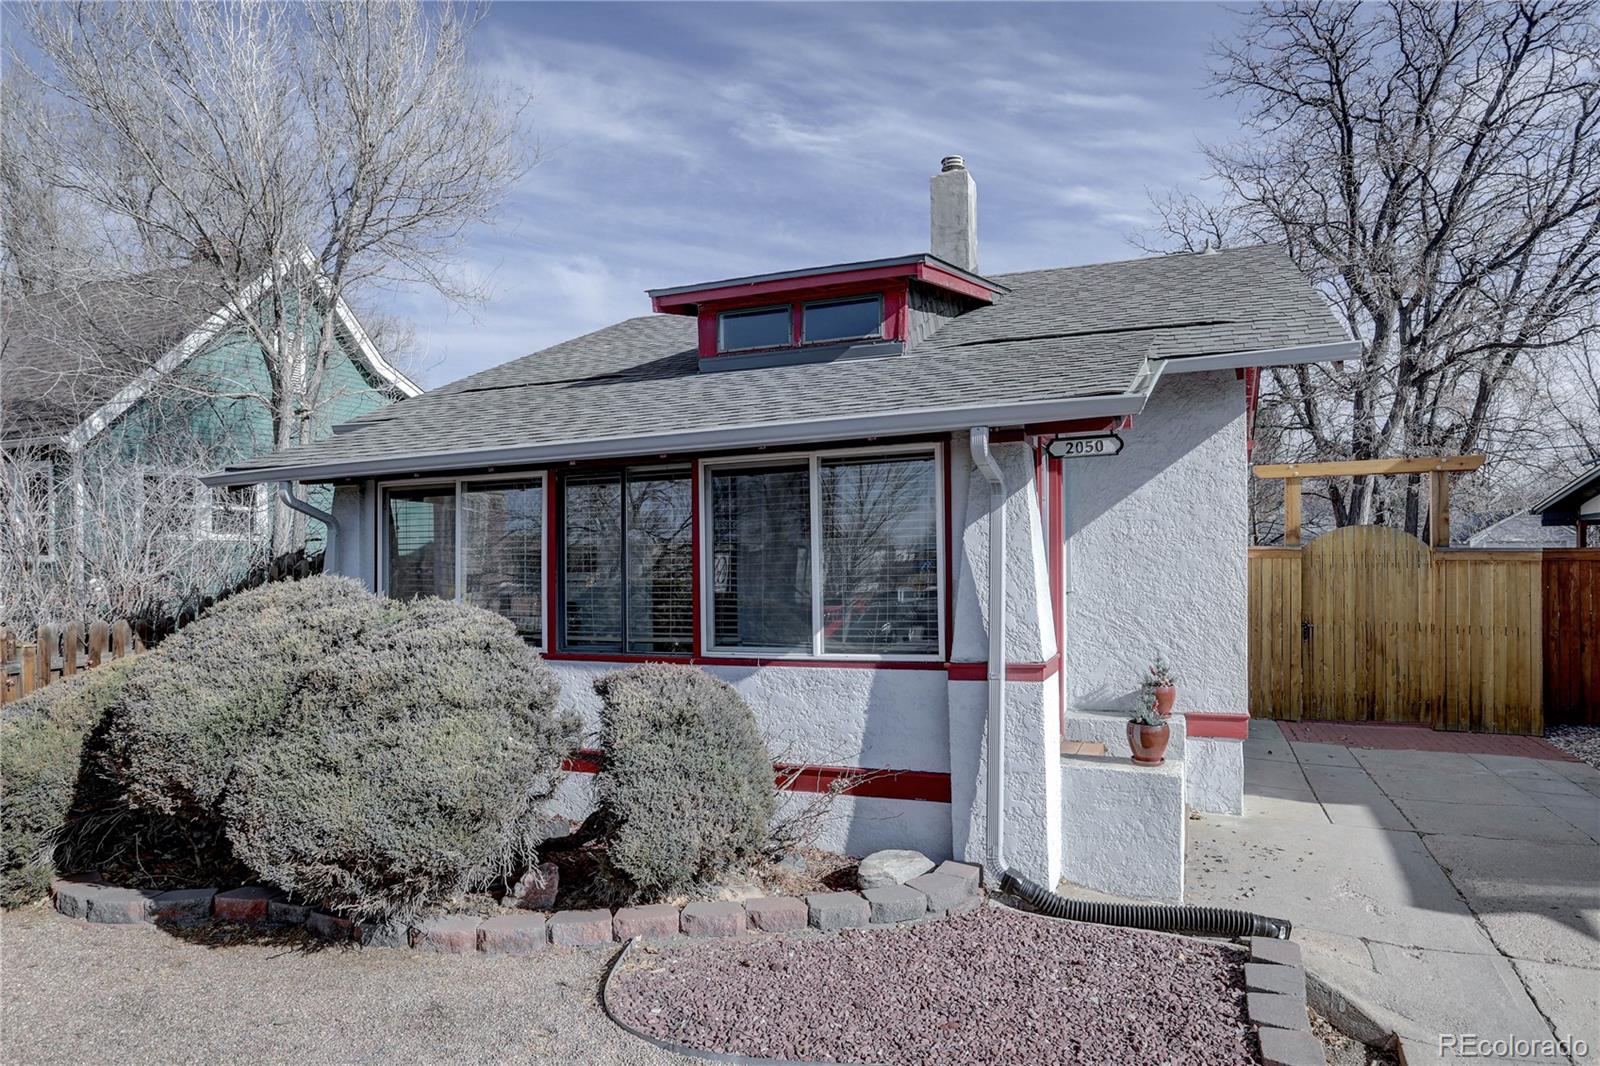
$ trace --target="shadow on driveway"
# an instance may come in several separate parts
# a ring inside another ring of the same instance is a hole
[[[1410,1062],[1440,1061],[1440,1034],[1475,1034],[1486,1039],[1584,1040],[1587,1055],[1523,1060],[1600,1063],[1600,771],[1579,763],[1447,752],[1380,750],[1288,741],[1275,722],[1255,721],[1246,745],[1244,817],[1202,815],[1189,823],[1186,897],[1188,902],[1239,906],[1292,919],[1312,970],[1392,1024],[1405,1042]]]

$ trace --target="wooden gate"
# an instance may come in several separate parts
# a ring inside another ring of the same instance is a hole
[[[1544,590],[1543,602],[1545,714],[1550,723],[1600,725],[1600,549],[1547,550],[1543,552],[1542,575]]]
[[[1354,526],[1333,530],[1301,548],[1253,548],[1249,560],[1251,710],[1257,716],[1298,720],[1413,722],[1448,729],[1519,733],[1541,733],[1544,646],[1540,552],[1430,549],[1414,538],[1391,528]]]
[[[1314,539],[1301,552],[1302,718],[1342,721],[1414,721],[1431,719],[1430,551],[1414,537],[1390,528],[1352,525]]]

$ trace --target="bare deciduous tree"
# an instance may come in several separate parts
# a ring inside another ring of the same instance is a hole
[[[1358,361],[1272,370],[1264,381],[1263,404],[1280,433],[1270,460],[1466,453],[1504,442],[1533,421],[1535,365],[1545,352],[1583,350],[1600,285],[1600,34],[1593,2],[1455,3],[1391,0],[1382,4],[1293,3],[1250,10],[1241,37],[1217,52],[1216,84],[1244,104],[1248,137],[1205,149],[1224,194],[1217,201],[1179,194],[1156,199],[1161,225],[1145,245],[1194,251],[1242,241],[1277,241],[1323,289],[1364,349]],[[1372,478],[1337,480],[1327,488],[1338,524],[1379,520],[1422,530],[1421,481],[1413,477],[1386,494]]]
[[[247,499],[234,510],[217,509],[194,475],[210,458],[191,441],[134,464],[121,462],[112,448],[76,458],[71,477],[50,477],[47,456],[23,447],[0,452],[0,560],[0,625],[27,635],[38,626],[99,618],[162,622],[196,608],[267,562],[263,539],[254,527],[255,509]]]
[[[467,65],[466,43],[481,11],[416,3],[165,3],[44,5],[27,8],[23,20],[39,59],[30,69],[43,94],[29,127],[49,160],[37,168],[49,189],[102,220],[113,244],[136,249],[147,264],[195,263],[232,303],[239,327],[266,353],[265,381],[234,381],[218,398],[259,405],[270,419],[274,447],[302,444],[326,424],[339,334],[336,316],[324,312],[363,286],[421,284],[460,298],[471,293],[451,277],[450,266],[468,227],[489,216],[531,160],[521,126],[521,109],[478,81]],[[296,540],[294,514],[274,507],[272,549],[283,551]],[[14,51],[12,66],[29,67]]]

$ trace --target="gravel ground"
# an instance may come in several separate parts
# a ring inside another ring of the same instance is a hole
[[[1545,739],[1568,754],[1600,770],[1600,726],[1557,725],[1547,728]]]
[[[105,926],[72,921],[37,906],[0,917],[0,1059],[7,1063],[281,1063],[302,1066],[324,1063],[611,1063],[638,1066],[685,1062],[625,1033],[605,1017],[598,1004],[598,987],[614,950],[554,949],[538,957],[433,956],[399,950],[320,947],[299,932],[235,945],[218,925],[186,930],[185,939],[153,926]]]
[[[696,1047],[755,1056],[898,1064],[947,1063],[1258,1064],[1258,1045],[1244,1018],[1241,955],[1225,947],[1172,937],[1063,922],[991,906],[961,917],[893,930],[852,930],[826,937],[799,934],[743,943],[723,942],[636,951],[613,983],[610,1006],[616,1015],[641,1031]]]
[[[1327,1066],[1401,1066],[1397,1053],[1391,1050],[1371,1047],[1342,1034],[1326,1018],[1312,1010],[1310,1014],[1312,1032],[1324,1045]]]

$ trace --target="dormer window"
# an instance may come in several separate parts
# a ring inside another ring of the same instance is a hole
[[[802,344],[881,337],[883,320],[881,295],[875,293],[868,296],[808,303],[804,305],[803,315]]]
[[[752,309],[722,312],[719,321],[719,351],[729,352],[791,345],[792,315],[789,305],[779,305]]]
[[[932,331],[923,320],[930,317],[943,320],[992,302],[1003,287],[926,253],[916,255],[752,276],[649,292],[655,311],[697,317],[700,370],[732,370],[904,355],[914,338]]]

